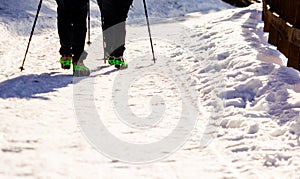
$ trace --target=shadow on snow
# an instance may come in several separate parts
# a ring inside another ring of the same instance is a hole
[[[36,96],[38,95],[56,91],[56,89],[68,86],[68,85],[73,83],[73,77],[72,75],[68,75],[60,74],[56,75],[56,71],[51,73],[45,73],[38,75],[33,75],[35,74],[20,76],[0,83],[0,98],[6,99],[9,98],[34,98],[46,100],[49,100],[49,98],[41,96]]]

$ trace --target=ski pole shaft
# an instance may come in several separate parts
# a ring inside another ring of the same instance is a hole
[[[90,45],[91,44],[90,37],[90,28],[91,30],[90,25],[90,0],[88,0],[87,6],[88,18],[88,39],[87,44]]]
[[[40,0],[37,11],[33,25],[30,36],[26,51],[24,57],[22,64],[22,66],[20,68],[21,72],[22,71],[24,70],[24,66],[26,58],[29,48],[30,44],[34,31],[38,17],[38,15],[40,11],[42,3],[42,0]]]
[[[156,59],[155,58],[153,44],[151,34],[149,21],[147,9],[146,1],[144,0],[143,1],[144,7],[146,19],[147,23],[149,36],[150,40],[151,47],[153,58],[154,64],[156,61]]]

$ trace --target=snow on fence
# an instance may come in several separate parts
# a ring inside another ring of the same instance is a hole
[[[288,59],[288,66],[296,69],[300,71],[300,0],[263,0],[263,16],[262,16],[264,23],[264,31],[269,33],[269,43],[273,45],[277,46],[278,50],[282,52]]]

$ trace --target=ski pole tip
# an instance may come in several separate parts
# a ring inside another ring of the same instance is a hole
[[[19,68],[21,72],[26,69],[23,68],[25,67],[21,67]]]

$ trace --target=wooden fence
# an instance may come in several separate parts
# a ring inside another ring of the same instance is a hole
[[[264,31],[269,33],[269,43],[273,45],[277,46],[278,50],[284,54],[288,59],[288,66],[296,69],[300,71],[300,0],[263,0],[263,16],[262,16],[264,23]]]

